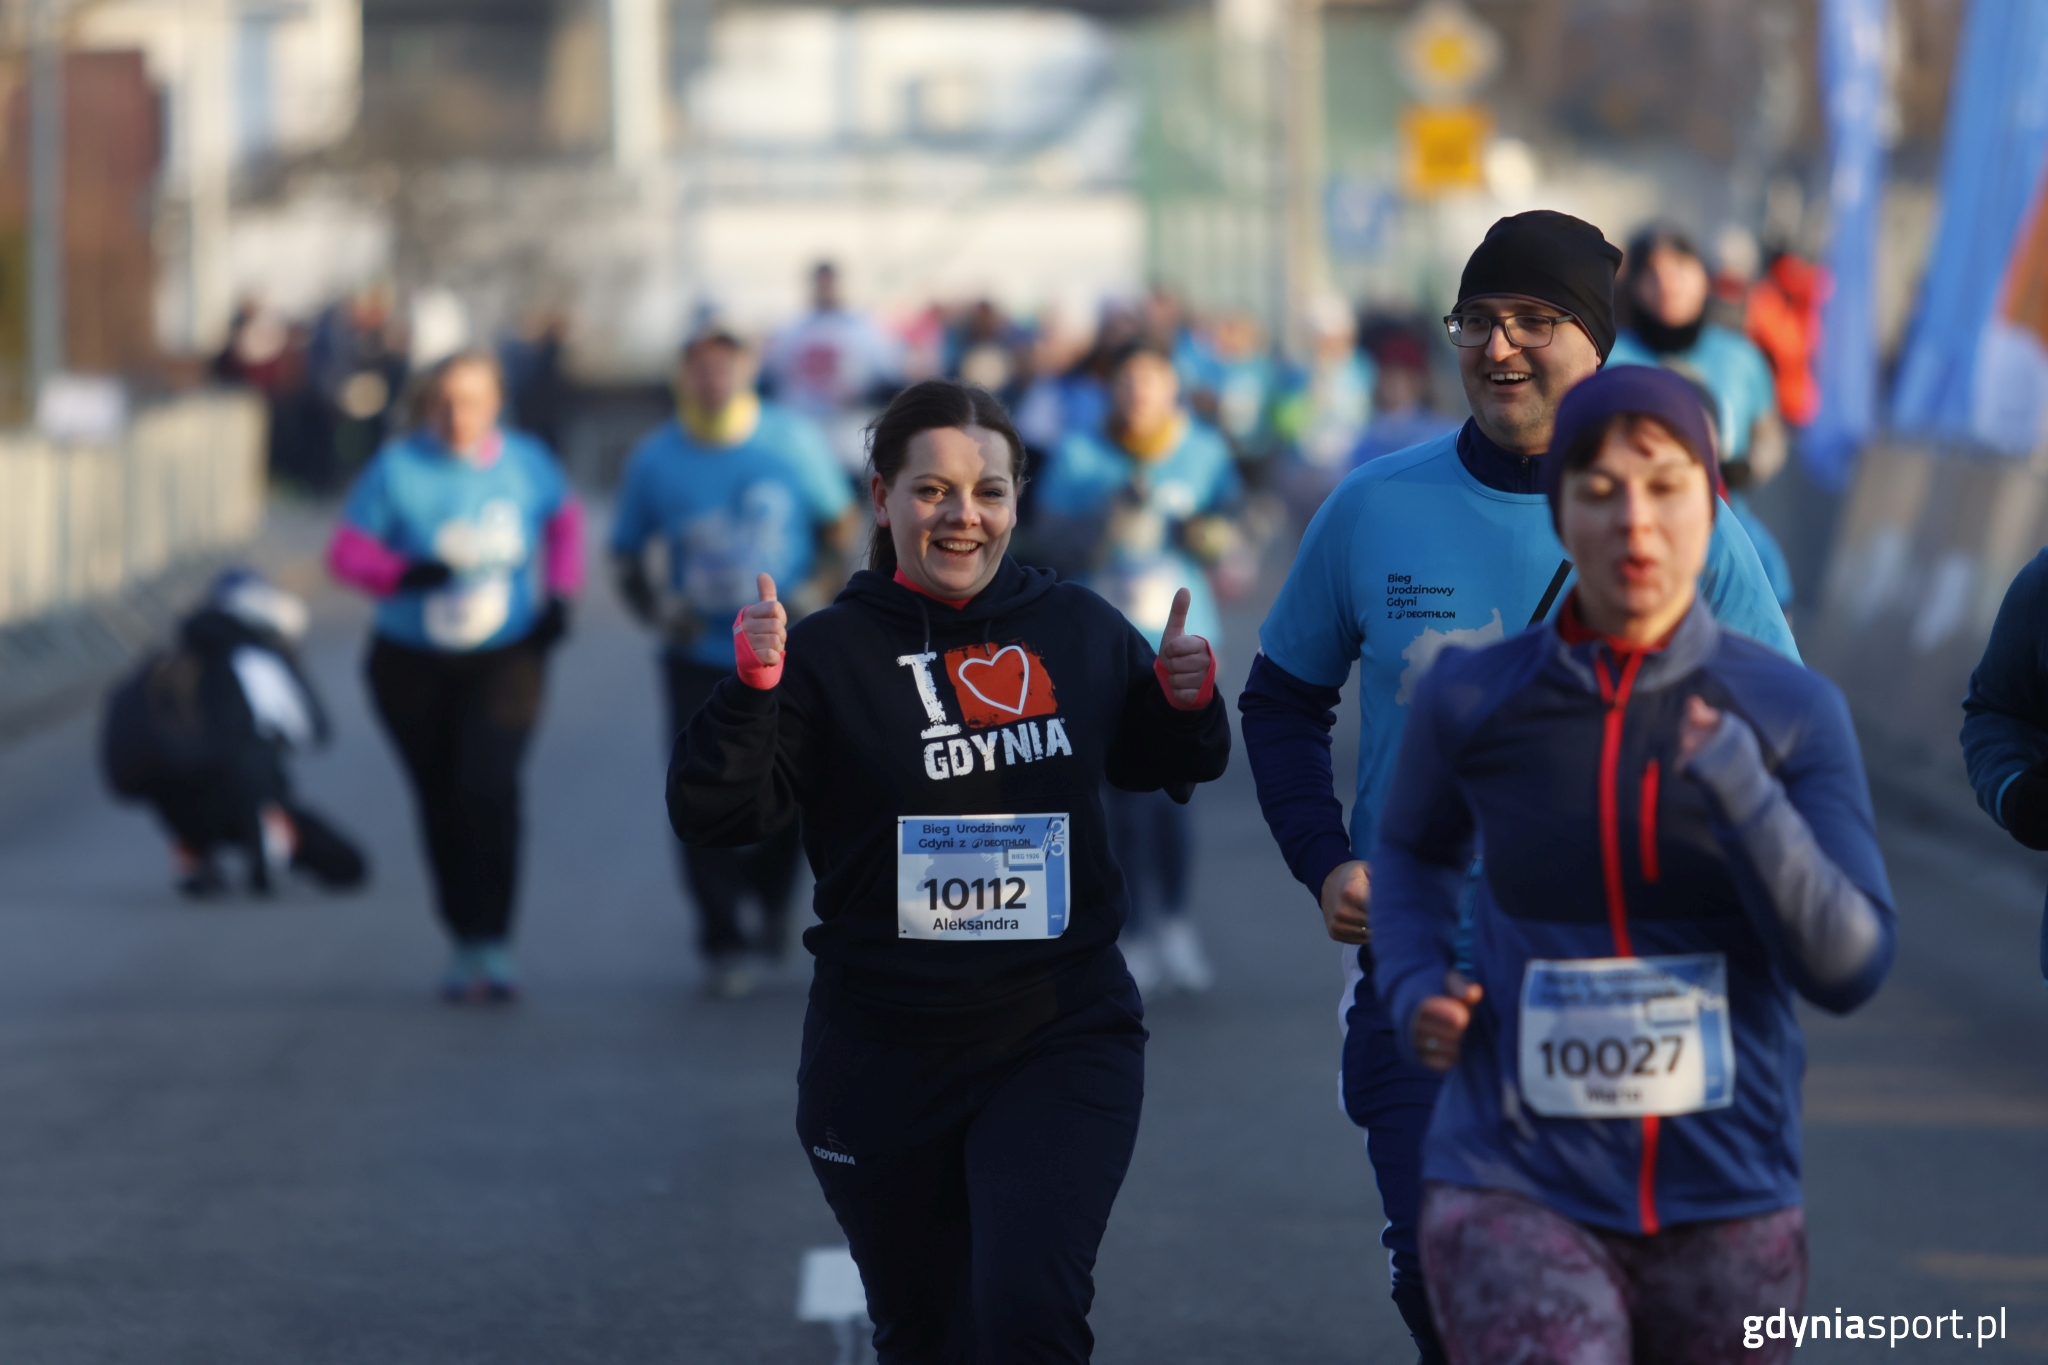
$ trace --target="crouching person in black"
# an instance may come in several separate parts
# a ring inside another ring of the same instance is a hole
[[[733,624],[740,663],[679,736],[667,783],[670,822],[684,841],[713,847],[757,843],[800,813],[821,922],[803,937],[817,961],[799,1068],[798,1134],[861,1271],[883,1363],[1087,1361],[1093,1262],[1135,1141],[1143,1091],[1143,1008],[1116,946],[1128,899],[1105,832],[1099,784],[1187,796],[1226,769],[1230,739],[1208,642],[1183,632],[1188,593],[1181,592],[1158,655],[1108,602],[1008,557],[1025,452],[1000,404],[979,389],[933,380],[904,391],[872,427],[870,489],[877,525],[870,561],[833,603],[789,631],[771,579]]]
[[[170,835],[179,890],[197,898],[226,890],[219,855],[231,851],[243,860],[251,890],[264,894],[286,869],[301,871],[329,889],[354,888],[367,876],[366,860],[349,839],[293,797],[287,764],[289,753],[328,740],[328,723],[321,701],[299,665],[295,645],[307,624],[304,603],[247,570],[231,570],[216,580],[202,606],[181,623],[176,648],[148,660],[110,695],[102,745],[103,768],[115,794],[149,803]]]

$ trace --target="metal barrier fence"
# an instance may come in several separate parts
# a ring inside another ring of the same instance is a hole
[[[108,446],[59,444],[31,434],[0,435],[0,627],[117,594],[184,561],[252,539],[261,526],[265,491],[265,414],[261,402],[251,395],[223,391],[195,394],[140,411],[123,442]]]

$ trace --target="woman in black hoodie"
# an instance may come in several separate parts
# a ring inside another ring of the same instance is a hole
[[[770,579],[734,623],[741,663],[679,737],[667,783],[670,822],[687,843],[717,846],[756,843],[801,813],[821,922],[803,937],[817,961],[799,1068],[798,1133],[864,1277],[881,1362],[1087,1361],[1093,1259],[1134,1144],[1144,1084],[1142,1006],[1114,943],[1128,910],[1124,882],[1107,843],[1098,783],[1187,796],[1226,769],[1230,734],[1207,641],[1183,634],[1187,593],[1178,600],[1159,656],[1108,602],[1008,557],[1025,452],[1005,412],[986,392],[933,380],[904,391],[872,427],[871,486],[877,525],[870,562],[831,606],[788,631]]]

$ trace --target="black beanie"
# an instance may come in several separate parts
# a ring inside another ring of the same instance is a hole
[[[1617,336],[1613,300],[1614,283],[1622,255],[1592,224],[1556,211],[1538,210],[1498,219],[1468,261],[1459,284],[1458,305],[1482,296],[1507,294],[1527,296],[1547,302],[1579,319],[1592,339],[1604,364]]]

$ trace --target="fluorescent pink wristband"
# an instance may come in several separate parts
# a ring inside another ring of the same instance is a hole
[[[1214,697],[1217,662],[1213,647],[1208,648],[1209,664],[1196,700],[1185,704],[1176,699],[1163,656],[1155,657],[1154,672],[1169,704],[1177,710],[1194,711],[1206,708]],[[1205,647],[1209,644],[1203,637],[1187,637],[1203,640]]]
[[[742,627],[745,608],[735,616],[733,628],[737,665],[736,671],[744,684],[757,690],[769,690],[778,685],[782,676],[787,653],[773,665],[762,665]]]
[[[405,558],[362,529],[344,522],[338,526],[328,548],[326,559],[329,572],[338,580],[355,586],[377,598],[388,598],[397,592],[399,581],[406,569]]]
[[[545,558],[545,576],[550,593],[559,596],[573,596],[580,591],[584,578],[584,516],[580,502],[572,493],[546,524],[544,530]]]

